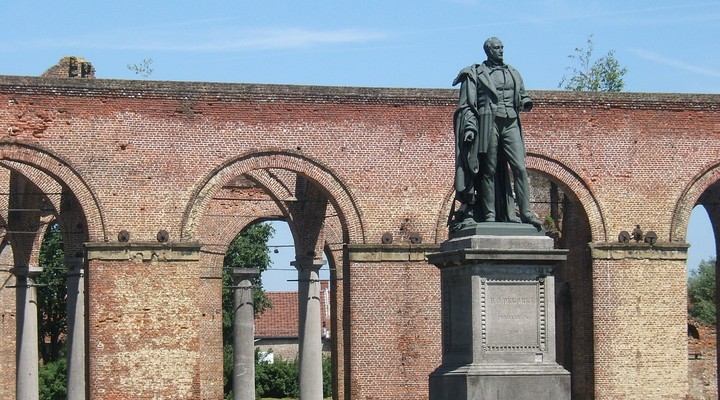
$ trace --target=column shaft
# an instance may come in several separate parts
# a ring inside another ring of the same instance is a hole
[[[39,396],[38,365],[39,356],[38,349],[38,326],[37,291],[35,285],[35,278],[43,269],[38,267],[26,267],[13,269],[17,277],[16,293],[17,297],[17,325],[16,384],[16,400],[37,400]]]
[[[234,307],[233,330],[233,398],[237,400],[254,400],[256,395],[255,386],[254,326],[254,309],[252,283],[251,279],[259,274],[259,269],[245,269],[235,268],[232,272],[234,280]]]
[[[323,396],[322,355],[322,341],[319,270],[322,264],[301,264],[296,262],[299,280],[298,286],[299,314],[299,374],[300,398],[304,400],[321,400]]]
[[[82,267],[82,259],[79,260],[66,260],[66,264],[68,268],[67,283],[67,329],[68,335],[67,350],[68,354],[67,367],[67,400],[83,400],[86,398],[85,393],[85,333],[84,270]]]

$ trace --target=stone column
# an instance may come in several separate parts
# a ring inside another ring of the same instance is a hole
[[[68,270],[67,277],[67,331],[68,335],[67,350],[68,354],[67,365],[67,400],[82,400],[86,398],[85,393],[85,300],[84,277],[84,258],[80,257],[64,259]]]
[[[42,272],[42,267],[30,266],[16,267],[11,271],[16,275],[17,322],[16,345],[17,352],[16,357],[16,400],[37,400],[39,396],[38,369],[38,325],[37,292],[34,279]]]
[[[442,325],[442,365],[431,374],[429,380],[429,400],[469,400],[473,399],[496,400],[528,398],[551,400],[570,400],[570,374],[556,363],[555,337],[554,269],[558,262],[565,260],[567,251],[554,249],[552,240],[528,224],[482,223],[467,232],[452,233],[450,239],[442,244],[440,253],[429,255],[427,260],[441,269]]]
[[[259,269],[233,268],[231,272],[234,284],[233,291],[234,306],[233,325],[233,400],[255,400],[256,396],[255,385],[254,331],[254,311],[252,279],[260,274]]]
[[[298,270],[299,337],[299,376],[300,398],[304,400],[323,400],[322,351],[322,341],[319,270],[325,262],[307,257],[308,258],[298,258],[292,263]]]

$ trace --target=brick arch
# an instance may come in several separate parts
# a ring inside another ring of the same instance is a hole
[[[66,187],[74,194],[86,217],[88,236],[89,241],[107,241],[105,224],[97,197],[88,184],[72,166],[65,160],[38,146],[18,142],[12,143],[0,143],[0,160],[11,161],[4,164],[11,169],[12,162],[27,165],[40,171]]]
[[[186,209],[182,224],[182,235],[185,240],[191,240],[196,237],[198,226],[214,194],[233,179],[248,172],[264,169],[272,168],[289,170],[304,176],[313,181],[328,194],[328,198],[341,217],[349,242],[364,243],[365,238],[360,211],[347,186],[327,166],[299,154],[280,150],[269,149],[262,151],[257,151],[242,155],[216,169],[203,179],[203,183],[196,189],[191,201]]]
[[[685,233],[686,233],[690,215],[693,209],[696,205],[701,195],[712,185],[720,180],[720,162],[707,167],[693,177],[683,190],[674,208],[671,221],[669,242],[685,242],[686,238]]]
[[[562,187],[565,192],[572,193],[577,199],[586,213],[590,224],[592,239],[594,241],[608,241],[606,226],[601,208],[595,196],[580,176],[575,173],[568,167],[558,161],[542,155],[528,152],[526,160],[527,168],[533,170],[544,173],[555,179]],[[453,204],[454,189],[451,187],[446,193],[442,201],[442,211],[438,218],[436,225],[436,241],[443,237],[443,232],[446,231],[446,223],[448,214]]]
[[[602,209],[595,195],[587,184],[580,176],[567,166],[556,160],[544,155],[533,153],[528,153],[526,160],[527,168],[533,170],[544,173],[555,179],[565,192],[572,193],[576,198],[583,208],[588,218],[590,226],[590,230],[593,242],[603,242],[608,241],[607,229]]]

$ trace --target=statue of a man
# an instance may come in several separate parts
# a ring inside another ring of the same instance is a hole
[[[478,222],[518,222],[529,223],[540,229],[541,223],[530,210],[529,185],[525,162],[525,148],[519,116],[520,111],[530,111],[533,104],[525,89],[521,76],[517,70],[503,61],[504,46],[496,36],[485,40],[484,49],[487,56],[487,61],[464,68],[454,80],[453,85],[461,84],[458,104],[454,117],[454,127],[456,143],[456,168],[455,181],[456,199],[462,203],[461,209],[455,216],[454,225]],[[513,175],[515,202],[512,194],[508,166]],[[519,222],[516,216],[515,201],[519,210]]]

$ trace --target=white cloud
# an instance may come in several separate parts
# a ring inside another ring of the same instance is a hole
[[[147,29],[126,29],[119,31],[99,33],[77,37],[61,37],[40,39],[16,44],[21,48],[70,48],[116,50],[139,50],[189,52],[224,52],[274,50],[308,48],[325,45],[376,42],[386,39],[389,35],[383,32],[358,29],[318,30],[299,28],[258,29],[252,30],[228,29],[178,29],[166,26]]]
[[[680,60],[667,58],[652,52],[640,49],[631,49],[631,51],[639,57],[649,61],[687,71],[710,77],[720,77],[720,71],[701,67]]]

